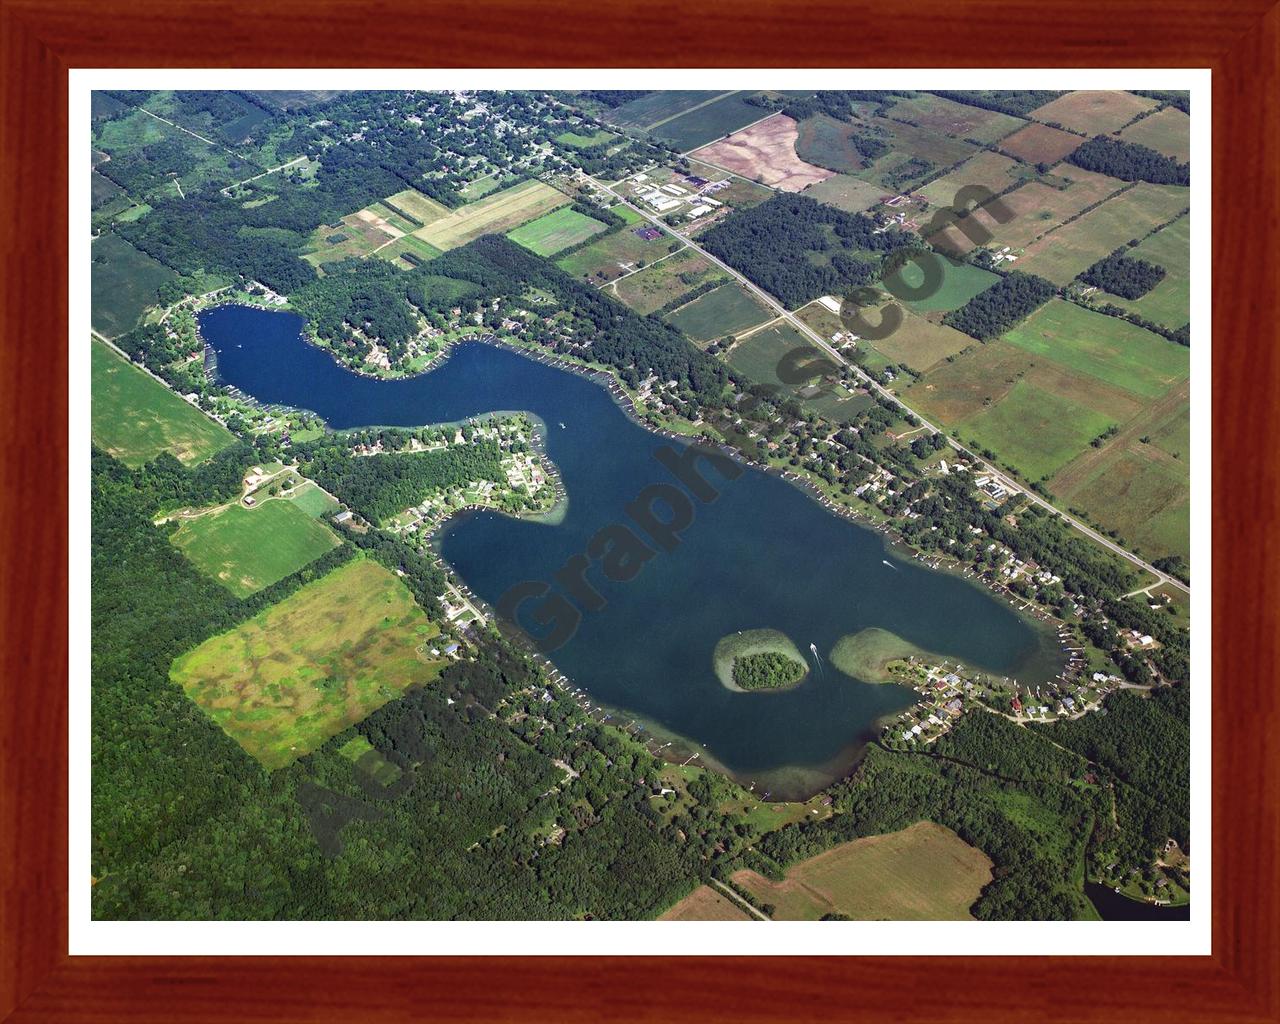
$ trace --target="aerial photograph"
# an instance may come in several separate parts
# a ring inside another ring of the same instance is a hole
[[[1189,921],[1191,902],[1191,94],[1182,90],[212,90],[93,91],[91,105],[90,326],[91,433],[91,900],[94,921],[1093,921]]]

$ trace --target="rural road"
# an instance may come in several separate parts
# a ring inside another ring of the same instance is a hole
[[[738,894],[718,880],[713,878],[712,883],[732,900],[737,905],[744,909],[757,918],[764,921],[769,921],[773,920],[741,898]]]
[[[773,297],[732,267],[706,251],[687,235],[665,223],[609,186],[588,175],[583,175],[586,179],[628,206],[659,228],[672,234],[741,284],[800,332],[819,346],[840,364],[849,367],[865,386],[915,417],[930,430],[944,433],[951,448],[968,456],[1002,484],[1007,489],[1023,493],[1028,500],[1056,514],[1073,527],[1107,549],[1154,576],[1161,582],[1190,595],[1190,587],[1140,558],[1081,521],[1065,512],[991,465],[909,407],[898,397],[867,375],[861,368],[844,357],[823,338]]]

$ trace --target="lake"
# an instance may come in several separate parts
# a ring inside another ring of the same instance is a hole
[[[864,684],[838,672],[826,658],[841,635],[876,626],[980,669],[1039,683],[1061,671],[1062,654],[1049,629],[1018,616],[1004,600],[968,580],[896,556],[879,533],[832,514],[793,484],[751,467],[732,480],[703,469],[718,498],[690,501],[695,513],[670,550],[657,550],[630,581],[610,581],[593,561],[585,576],[604,607],[584,612],[571,638],[550,655],[557,667],[624,723],[634,716],[657,735],[704,756],[773,799],[805,797],[848,771],[882,719],[910,706],[917,696],[904,686]],[[558,469],[568,499],[564,516],[555,523],[521,520],[486,511],[456,517],[438,535],[439,552],[475,593],[492,605],[517,582],[542,581],[564,597],[554,575],[603,528],[614,523],[637,527],[625,510],[649,485],[679,482],[655,455],[684,445],[644,429],[626,414],[604,388],[584,377],[491,345],[463,343],[434,371],[411,379],[379,380],[352,373],[303,339],[297,315],[225,305],[199,314],[202,335],[217,354],[220,378],[262,401],[312,410],[336,429],[454,422],[493,411],[527,410],[545,424],[547,454]],[[722,636],[750,629],[778,629],[810,656],[811,672],[798,687],[782,692],[731,692],[715,676],[711,653]],[[553,607],[542,597],[523,604],[519,621],[535,636],[541,633],[529,616]]]

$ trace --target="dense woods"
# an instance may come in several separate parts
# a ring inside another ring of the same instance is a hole
[[[1025,116],[1034,110],[1065,94],[1061,91],[1039,90],[992,90],[948,91],[932,90],[936,95],[973,106],[1015,116]]]
[[[1056,288],[1051,282],[1032,274],[1014,271],[970,300],[967,304],[945,315],[943,322],[979,340],[986,340],[1003,334],[1028,316],[1056,294]]]
[[[732,677],[736,685],[745,690],[766,689],[782,687],[798,680],[807,670],[792,657],[775,651],[766,651],[739,656],[733,662]]]
[[[1190,163],[1180,164],[1174,159],[1139,144],[1127,142],[1100,134],[1082,145],[1066,158],[1072,163],[1084,169],[1128,181],[1143,181],[1156,184],[1190,185]]]
[[[1082,281],[1115,295],[1128,299],[1136,299],[1147,293],[1166,277],[1165,269],[1142,259],[1124,255],[1125,250],[1121,249],[1096,262],[1079,276]]]
[[[867,284],[878,276],[883,255],[909,243],[914,237],[895,228],[878,232],[875,220],[860,214],[850,214],[801,195],[780,193],[761,205],[739,211],[701,235],[700,242],[707,251],[731,265],[792,309],[825,294],[841,294],[853,287]]]

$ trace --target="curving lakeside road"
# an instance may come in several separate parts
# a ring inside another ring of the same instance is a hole
[[[819,346],[841,364],[850,368],[866,386],[917,418],[925,427],[944,434],[951,448],[968,456],[1008,489],[1024,493],[1029,500],[1058,515],[1067,523],[1107,549],[1158,578],[1159,582],[1168,584],[1189,595],[1191,587],[1165,573],[1040,496],[986,461],[926,419],[891,392],[867,375],[861,368],[844,357],[824,339],[768,293],[753,283],[744,275],[700,246],[690,237],[652,215],[609,186],[584,173],[586,178],[663,230],[669,232],[747,288],[796,329]]]

